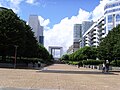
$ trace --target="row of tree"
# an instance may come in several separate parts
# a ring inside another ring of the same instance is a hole
[[[120,61],[120,25],[118,25],[118,26],[114,28],[110,31],[109,32],[107,36],[103,39],[102,38],[101,42],[97,48],[95,47],[85,47],[81,48],[77,51],[69,55],[66,54],[62,56],[62,60],[78,61],[90,59],[95,59],[97,58],[101,60],[109,60],[111,62],[113,60],[117,60],[119,59]]]
[[[61,59],[64,60],[76,61],[80,61],[90,59],[96,59],[97,55],[97,48],[93,47],[90,47],[86,46],[82,48],[81,48],[75,52],[69,55],[67,54],[63,55]]]
[[[34,33],[33,33],[31,28],[30,26],[26,24],[26,22],[19,18],[11,9],[1,8],[0,9],[0,56],[2,56],[2,60],[5,60],[6,56],[14,56],[15,52],[15,46],[19,47],[17,49],[17,56],[21,57],[36,58],[40,58],[46,60],[50,60],[51,56],[45,48],[45,47],[38,43],[35,37],[34,38]]]

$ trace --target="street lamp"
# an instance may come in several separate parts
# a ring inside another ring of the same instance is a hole
[[[14,68],[16,68],[16,62],[17,50],[18,46],[17,45],[13,45],[15,46],[15,57],[14,64]]]

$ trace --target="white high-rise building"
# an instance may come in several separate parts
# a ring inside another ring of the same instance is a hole
[[[105,37],[109,32],[111,30],[119,24],[120,24],[120,0],[116,1],[113,1],[105,5],[104,10],[104,16],[102,17],[95,23],[85,32],[83,36],[84,46],[95,46],[97,47],[101,41],[101,39]]]
[[[101,40],[101,39],[105,37],[104,24],[104,17],[101,17],[98,21],[93,24],[84,34],[83,37],[83,45],[86,46],[92,46],[97,47],[99,44]]]
[[[41,26],[39,20],[38,21],[38,16],[36,15],[30,15],[29,18],[29,22],[28,23],[32,29],[32,31],[33,31],[36,38],[38,42],[44,45],[44,41],[43,30],[43,26]]]
[[[106,36],[110,30],[114,27],[116,27],[119,23],[120,25],[120,0],[119,0],[117,1],[116,1],[106,4],[104,8],[104,16],[105,26],[104,30],[105,29]]]

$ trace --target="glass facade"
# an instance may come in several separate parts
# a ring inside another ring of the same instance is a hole
[[[120,21],[120,14],[117,14],[116,17],[116,22]]]
[[[120,11],[120,8],[116,8],[118,9],[107,10],[104,14],[112,13],[113,12]]]
[[[83,21],[82,24],[82,34],[83,36],[85,32],[92,26],[94,22],[92,21]]]
[[[120,6],[120,2],[116,3],[110,5],[106,5],[104,9],[104,10],[110,8],[117,7],[115,6]]]
[[[105,34],[106,32],[106,25],[104,28]]]
[[[113,25],[108,25],[108,31],[110,31],[113,27]]]
[[[79,42],[80,38],[81,38],[82,30],[81,24],[75,24],[74,27],[74,33],[73,34],[74,38],[74,42]]]
[[[104,19],[104,24],[106,24],[106,16]]]
[[[113,17],[112,19],[112,15],[109,15],[108,18],[108,23],[112,23]]]
[[[39,43],[43,45],[44,45],[44,36],[39,36]]]

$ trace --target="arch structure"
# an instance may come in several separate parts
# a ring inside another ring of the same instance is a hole
[[[58,59],[62,57],[63,51],[63,47],[55,46],[49,46],[49,53],[52,54],[54,59]],[[56,53],[56,50],[60,50],[60,55],[59,56],[61,57],[57,58],[59,57],[55,57]]]

